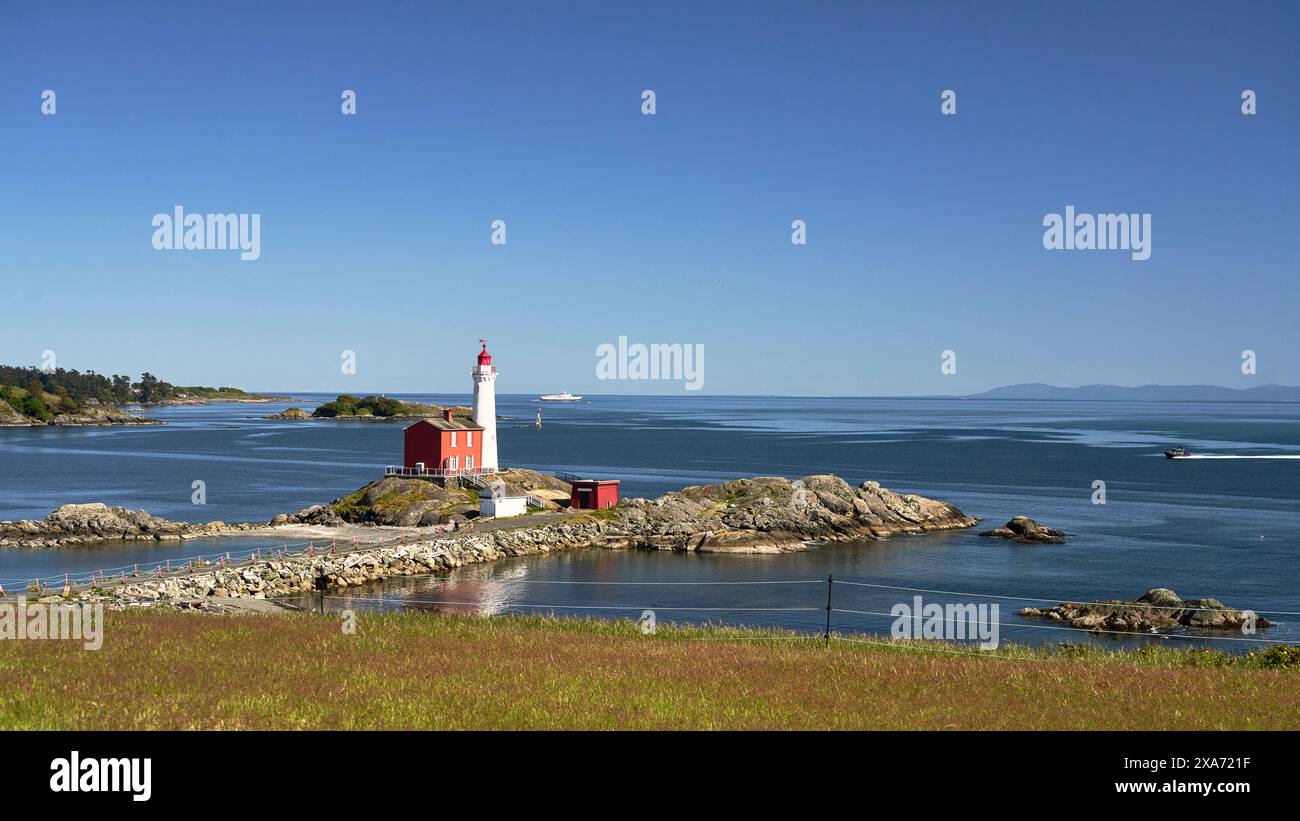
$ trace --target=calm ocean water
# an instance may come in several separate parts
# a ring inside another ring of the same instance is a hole
[[[992,524],[1025,513],[1073,535],[1064,546],[1025,546],[979,538],[971,531],[840,546],[781,556],[698,556],[596,551],[515,560],[463,569],[445,577],[399,580],[363,590],[364,598],[445,602],[437,607],[492,612],[533,605],[557,611],[633,618],[653,608],[661,619],[769,624],[820,632],[825,612],[768,607],[825,607],[825,577],[962,594],[926,594],[926,601],[982,601],[967,594],[1001,594],[1003,637],[1023,641],[1081,640],[1081,632],[1039,629],[1012,614],[1035,599],[1132,597],[1153,586],[1169,586],[1185,597],[1210,596],[1259,611],[1299,611],[1300,460],[1165,460],[1160,452],[1177,443],[1195,452],[1234,455],[1300,454],[1300,407],[1280,404],[1047,402],[751,397],[592,397],[580,404],[543,406],[544,428],[533,429],[533,397],[499,396],[501,456],[505,464],[622,479],[623,495],[656,495],[685,485],[743,476],[836,473],[855,483],[873,478],[893,490],[937,496]],[[63,502],[102,501],[181,520],[261,521],[351,492],[401,458],[401,423],[270,422],[262,418],[288,405],[219,404],[159,409],[162,427],[0,429],[0,519],[41,518]],[[11,580],[242,548],[244,540],[0,551],[0,578]],[[835,586],[835,608],[882,612],[914,595],[908,591]],[[837,629],[887,632],[888,617],[836,613]],[[817,581],[821,584],[680,586],[645,582]],[[1291,615],[1278,615],[1268,637],[1296,641]],[[207,506],[190,504],[193,481],[206,482]],[[1091,503],[1096,480],[1106,482],[1107,504]],[[429,395],[400,398],[463,403],[467,397]]]

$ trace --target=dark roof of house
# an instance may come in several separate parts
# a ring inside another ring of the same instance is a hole
[[[438,417],[429,417],[418,421],[413,425],[425,424],[429,424],[440,430],[447,431],[482,431],[483,427],[472,421],[460,421],[462,420],[451,421]]]

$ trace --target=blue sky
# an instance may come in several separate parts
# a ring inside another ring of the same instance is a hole
[[[7,4],[0,27],[0,276],[7,309],[0,327],[0,362],[36,364],[51,349],[62,366],[257,389],[437,392],[466,390],[477,338],[489,337],[504,392],[681,393],[680,383],[597,381],[595,347],[618,340],[705,345],[705,393],[886,395],[972,392],[1012,382],[1300,384],[1295,328],[1300,251],[1300,12],[1294,4],[1118,3],[561,3]],[[180,204],[190,211],[261,213],[261,259],[242,262],[234,252],[154,250],[152,216]],[[1071,204],[1081,211],[1151,213],[1152,258],[1136,263],[1123,251],[1045,251],[1042,218]],[[807,220],[808,245],[790,244],[791,220]],[[341,90],[357,90],[357,116],[341,115]],[[940,115],[942,90],[957,91],[957,116]],[[491,220],[507,221],[507,245],[489,243]],[[1240,374],[1242,350],[1257,351],[1258,375]],[[1256,90],[1259,114],[1242,116],[1240,93]],[[57,115],[40,115],[42,90],[56,90]],[[641,115],[641,90],[656,90],[657,114]],[[357,375],[340,373],[341,351],[357,351]],[[939,373],[943,350],[957,352],[957,374]]]

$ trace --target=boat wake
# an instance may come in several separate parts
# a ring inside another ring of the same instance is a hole
[[[1181,456],[1173,457],[1178,460],[1235,460],[1239,459],[1262,460],[1300,460],[1300,454],[1272,455],[1222,455],[1200,454],[1189,454]]]

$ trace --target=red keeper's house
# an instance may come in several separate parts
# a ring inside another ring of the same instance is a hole
[[[421,470],[442,475],[481,470],[482,461],[483,427],[470,420],[454,420],[451,410],[445,408],[443,418],[425,418],[407,427],[404,432],[404,467],[413,470]]]

